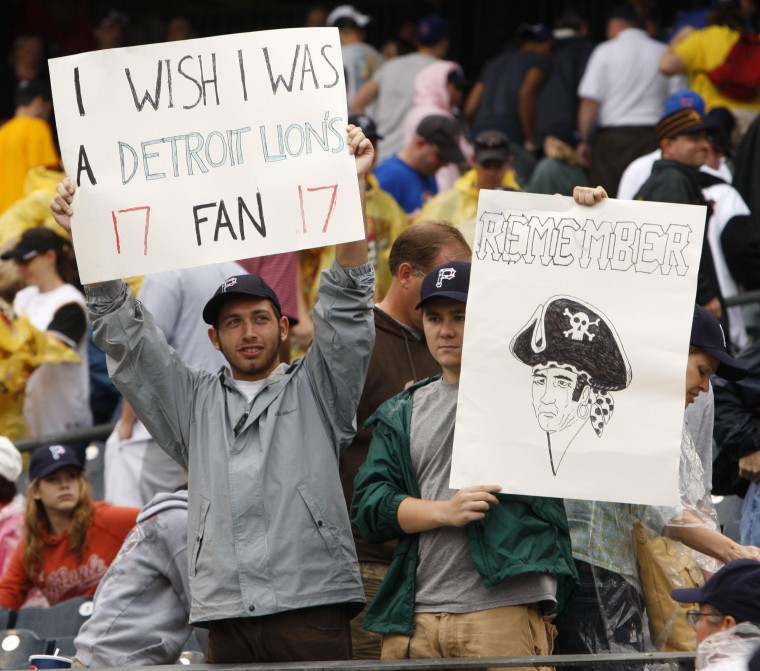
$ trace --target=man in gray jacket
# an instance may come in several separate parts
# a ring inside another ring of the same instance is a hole
[[[374,340],[372,320],[373,268],[368,262],[365,239],[336,247],[336,262],[322,277],[318,304],[314,311],[315,339],[306,355],[289,366],[279,362],[279,343],[287,337],[288,325],[273,291],[257,276],[236,276],[223,283],[203,311],[212,343],[223,353],[229,365],[216,375],[188,368],[166,342],[149,313],[130,297],[126,284],[116,281],[86,287],[96,344],[107,353],[110,375],[157,442],[189,472],[188,548],[192,622],[209,625],[209,662],[218,663],[313,661],[351,658],[350,619],[364,604],[361,580],[337,466],[338,456],[355,434],[354,418]],[[349,125],[347,145],[355,157],[361,195],[374,150],[359,128]],[[61,183],[51,207],[58,223],[70,230],[74,187],[67,181]]]
[[[132,530],[99,585],[95,595],[92,616],[82,626],[75,640],[76,658],[82,665],[90,667],[107,667],[175,664],[193,629],[188,623],[190,605],[186,536],[188,499],[187,489],[172,493],[159,493],[142,509]]]

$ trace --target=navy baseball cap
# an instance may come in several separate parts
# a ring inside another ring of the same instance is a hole
[[[739,621],[760,622],[760,562],[750,559],[738,559],[727,563],[716,572],[702,587],[694,588],[676,589],[671,592],[672,599],[684,603],[706,603],[712,605],[723,614],[732,616]]]
[[[414,309],[420,309],[425,302],[433,298],[448,298],[463,303],[467,302],[470,279],[471,263],[456,261],[441,265],[431,271],[424,277],[421,288],[421,299]]]
[[[548,27],[543,24],[529,24],[525,23],[519,25],[516,32],[519,38],[525,41],[542,42],[553,41],[554,39],[552,31]]]
[[[233,298],[257,298],[270,300],[274,305],[278,318],[283,314],[278,297],[274,291],[260,276],[252,274],[245,274],[228,278],[218,287],[214,295],[206,304],[203,310],[202,315],[205,322],[210,325],[215,326],[219,310],[226,301]]]
[[[80,470],[85,470],[79,457],[71,447],[64,445],[52,445],[38,448],[32,453],[29,464],[29,480],[47,477],[63,467],[72,466]]]
[[[703,307],[696,304],[691,331],[690,344],[698,347],[717,359],[719,363],[716,372],[718,376],[728,380],[739,380],[745,377],[748,371],[745,365],[737,360],[728,353],[725,336],[720,322]]]
[[[423,44],[432,44],[449,37],[449,22],[441,16],[437,15],[430,15],[420,19],[416,25],[416,39]]]

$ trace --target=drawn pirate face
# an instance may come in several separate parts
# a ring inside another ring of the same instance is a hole
[[[546,365],[533,366],[532,379],[532,396],[533,406],[539,426],[543,430],[550,433],[561,431],[578,422],[588,418],[589,387],[585,384],[579,384],[579,374],[570,367],[561,365],[555,362],[550,362]]]
[[[588,421],[596,435],[600,438],[614,411],[614,402],[610,392],[625,389],[631,382],[631,370],[621,343],[611,323],[599,310],[579,299],[568,296],[554,296],[537,308],[527,323],[515,334],[510,343],[510,352],[521,362],[531,367],[531,384],[532,403],[538,425],[548,438],[547,443],[552,474],[556,476],[568,447]]]

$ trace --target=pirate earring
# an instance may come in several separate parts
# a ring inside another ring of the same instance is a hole
[[[577,414],[580,419],[586,419],[589,415],[589,405],[590,401],[585,401],[580,404],[577,409]]]

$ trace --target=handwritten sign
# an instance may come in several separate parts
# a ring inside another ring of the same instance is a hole
[[[50,69],[65,172],[77,183],[73,232],[81,278],[85,283],[357,240],[364,236],[354,161],[345,146],[346,108],[345,86],[338,33],[335,29],[287,29],[109,50],[50,60]]]
[[[671,506],[678,501],[678,471],[685,400],[685,372],[705,218],[705,207],[609,200],[592,207],[576,206],[571,198],[481,190],[469,296],[450,487],[496,483],[511,493]]]

